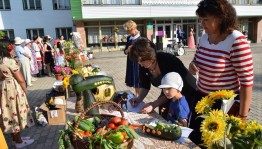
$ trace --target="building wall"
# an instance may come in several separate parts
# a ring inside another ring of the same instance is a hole
[[[52,0],[41,0],[42,10],[24,10],[23,7],[22,0],[10,0],[11,10],[12,11],[0,11],[0,30],[11,29],[15,30],[14,31],[15,36],[19,36],[22,38],[26,38],[26,29],[30,28],[44,28],[44,32],[46,35],[50,35],[52,37],[56,37],[55,28],[67,27],[71,27],[73,28],[72,16],[71,15],[71,10],[53,10]]]

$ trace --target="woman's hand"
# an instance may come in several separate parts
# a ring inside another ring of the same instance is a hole
[[[199,71],[199,67],[197,67],[197,65],[193,62],[192,61],[189,65],[189,71],[192,75],[196,75]]]
[[[130,50],[132,47],[132,45],[130,45],[125,51],[124,53],[127,55],[130,51]]]
[[[139,105],[142,101],[142,100],[137,97],[135,97],[129,100],[129,101],[132,107],[135,107]]]
[[[149,103],[145,105],[140,111],[141,113],[146,114],[151,113],[153,110],[154,109],[152,103]]]

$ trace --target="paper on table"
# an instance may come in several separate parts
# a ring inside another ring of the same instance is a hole
[[[131,99],[135,97],[135,95],[133,93],[129,92],[127,97],[128,97],[127,101],[127,105],[128,111],[133,112],[139,113],[142,108],[143,108],[145,104],[144,103],[140,103],[138,106],[134,107],[133,107],[129,101]]]
[[[194,130],[187,127],[180,126],[182,130],[182,134],[180,138],[177,140],[176,141],[178,142],[185,143],[185,142],[188,138],[190,134],[190,133]]]

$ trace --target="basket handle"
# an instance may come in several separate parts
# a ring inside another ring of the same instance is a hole
[[[92,105],[91,105],[82,112],[81,113],[77,121],[74,126],[73,139],[74,141],[76,138],[78,127],[80,123],[81,120],[85,118],[85,114],[94,108],[94,107],[103,105],[104,104],[111,104],[115,106],[120,113],[122,118],[124,118],[124,113],[122,109],[116,102],[112,101],[101,101],[97,102],[93,102]]]

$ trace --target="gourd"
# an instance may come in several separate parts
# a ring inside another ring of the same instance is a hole
[[[72,85],[72,89],[76,92],[81,92],[85,90],[86,89],[93,89],[103,84],[112,84],[113,82],[113,81],[112,77],[103,75],[98,75],[86,77],[84,81],[84,79],[81,75],[77,74],[76,74],[70,77],[70,85]]]
[[[84,109],[88,108],[89,106],[93,104],[93,102],[96,102],[95,98],[91,91],[92,90],[87,89],[83,91],[84,103]],[[92,108],[92,109],[88,111],[88,114],[93,115],[99,114],[99,110],[98,107],[96,107]]]
[[[85,78],[85,81],[83,76],[79,74],[75,74],[70,77],[70,81],[69,82],[71,86],[72,84],[72,88],[74,92],[79,93],[83,92],[84,102],[84,109],[85,109],[92,105],[96,100],[92,92],[91,93],[91,89],[97,88],[99,86],[105,84],[113,84],[113,78],[109,76],[101,75],[90,76]],[[89,111],[88,114],[98,114],[99,112],[99,111],[98,107],[95,107]]]
[[[180,126],[175,125],[171,125],[159,122],[157,122],[155,127],[148,125],[144,125],[143,128],[143,132],[146,132],[147,133],[155,136],[158,137],[165,139],[171,140],[175,140],[179,139],[182,135],[182,131]]]

